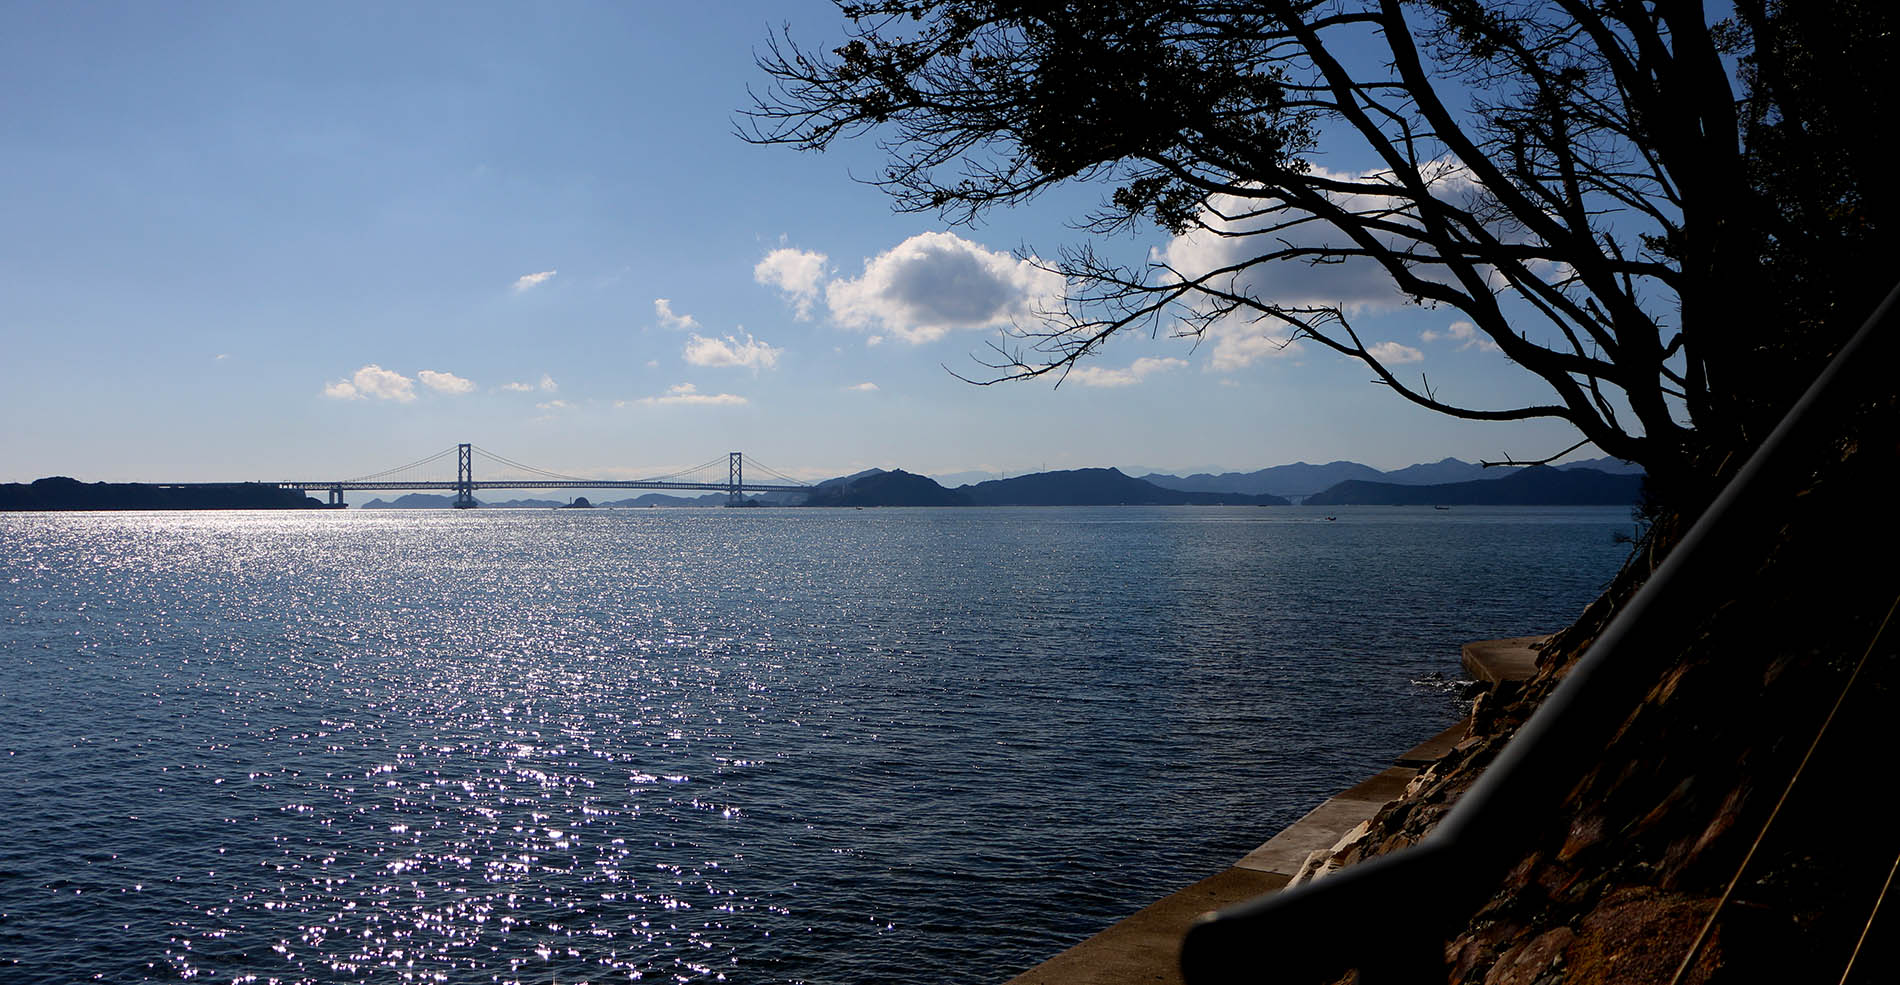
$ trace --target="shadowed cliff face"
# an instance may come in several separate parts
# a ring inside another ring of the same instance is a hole
[[[1532,846],[1447,948],[1447,980],[1460,983],[1670,983],[1706,925],[1709,930],[1681,982],[1839,981],[1894,859],[1891,837],[1865,837],[1867,786],[1893,746],[1888,718],[1896,704],[1895,628],[1874,642],[1900,588],[1891,559],[1900,547],[1900,525],[1888,500],[1887,477],[1900,472],[1900,433],[1890,397],[1803,464],[1792,494],[1755,525],[1764,547],[1755,562],[1738,566],[1698,593],[1705,602],[1677,613],[1693,643],[1658,653],[1616,736],[1576,782],[1559,816],[1523,818]],[[1467,740],[1376,817],[1371,834],[1341,854],[1346,864],[1408,846],[1428,832],[1551,690],[1660,558],[1653,544],[1579,622],[1545,649],[1538,678],[1480,695]],[[1857,960],[1854,981],[1876,981],[1893,970],[1894,946],[1885,942]],[[1800,764],[1839,698],[1842,702],[1805,768]],[[1656,537],[1664,545],[1678,535],[1680,521],[1666,519]],[[1892,924],[1868,936],[1868,941],[1893,941]]]

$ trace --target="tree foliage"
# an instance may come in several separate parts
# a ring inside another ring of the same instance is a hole
[[[1068,298],[994,365],[1003,379],[1061,371],[1131,326],[1204,334],[1229,321],[1262,323],[1363,361],[1382,383],[1422,407],[1477,420],[1564,419],[1605,452],[1644,464],[1658,480],[1685,488],[1759,437],[1891,278],[1892,195],[1876,177],[1871,125],[1847,106],[1887,107],[1891,98],[1875,91],[1894,55],[1893,17],[1873,0],[1740,0],[1733,19],[1712,23],[1700,3],[1681,0],[1130,0],[1118,4],[941,0],[840,1],[848,38],[826,53],[774,35],[759,62],[775,81],[745,114],[748,139],[817,149],[876,130],[889,156],[879,181],[900,207],[966,221],[1068,181],[1104,181],[1111,189],[1084,227],[1100,233],[1147,223],[1215,245],[1191,268],[1166,255],[1134,268],[1105,260],[1085,242],[1048,262],[1068,279]],[[1270,290],[1264,271],[1285,264],[1375,266],[1411,302],[1454,310],[1551,391],[1549,402],[1500,408],[1459,401],[1396,374],[1354,328],[1352,304]],[[1320,165],[1349,152],[1376,164],[1346,174]]]

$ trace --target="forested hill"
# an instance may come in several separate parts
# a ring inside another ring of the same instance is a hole
[[[957,491],[948,490],[930,478],[898,470],[871,470],[853,476],[827,481],[814,488],[803,504],[810,506],[970,506],[968,497]]]
[[[1431,485],[1413,485],[1355,480],[1344,481],[1303,501],[1309,505],[1635,505],[1641,499],[1643,483],[1642,475],[1614,475],[1592,469],[1555,469],[1544,466],[1530,466],[1502,478]]]

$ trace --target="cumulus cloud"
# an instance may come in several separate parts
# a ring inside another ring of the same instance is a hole
[[[936,340],[952,330],[1000,327],[1022,320],[1033,320],[1038,310],[1051,307],[1063,289],[1062,278],[1004,252],[995,252],[950,233],[934,232],[915,235],[890,250],[866,261],[863,273],[855,279],[834,279],[826,285],[826,301],[834,318],[847,327],[881,331],[915,344]]]
[[[1428,343],[1447,340],[1459,343],[1458,348],[1462,350],[1474,348],[1488,352],[1498,352],[1502,349],[1495,341],[1479,332],[1471,322],[1461,320],[1452,323],[1443,331],[1425,330],[1420,333],[1421,340]]]
[[[1195,277],[1237,264],[1285,245],[1311,249],[1357,249],[1349,238],[1323,221],[1311,220],[1267,233],[1263,230],[1298,219],[1301,213],[1291,210],[1261,212],[1265,201],[1217,194],[1209,200],[1198,218],[1204,226],[1172,238],[1153,258],[1184,277]],[[1349,314],[1400,308],[1410,302],[1378,263],[1362,257],[1345,257],[1339,262],[1313,264],[1297,259],[1262,263],[1210,283],[1210,287],[1286,307],[1337,306]],[[1218,326],[1209,333],[1214,342],[1209,364],[1218,371],[1239,368],[1284,348],[1286,337],[1281,326],[1245,322]],[[1422,168],[1437,198],[1459,203],[1479,192],[1468,171],[1455,161],[1441,159]],[[1399,207],[1397,197],[1356,192],[1331,196],[1342,208],[1367,213]],[[1367,184],[1382,181],[1378,176],[1314,168],[1315,176],[1335,181]],[[1493,232],[1506,240],[1522,239],[1522,232],[1500,229]],[[1400,248],[1410,243],[1390,233],[1385,238],[1389,244]]]
[[[731,335],[721,338],[706,338],[695,333],[690,336],[683,350],[683,358],[690,364],[703,367],[742,367],[754,370],[774,368],[782,350],[754,338],[748,332],[743,342]]]
[[[754,278],[757,283],[777,288],[792,302],[796,317],[801,320],[809,319],[818,296],[828,260],[827,254],[790,248],[780,248],[772,251],[754,267]]]
[[[558,399],[552,401],[540,402],[536,404],[537,409],[551,412],[570,408],[573,405],[564,400]]]
[[[1301,348],[1285,326],[1277,322],[1231,315],[1218,320],[1208,327],[1204,338],[1211,341],[1209,367],[1218,372],[1230,372],[1244,368],[1264,358],[1278,358],[1297,354]]]
[[[664,395],[643,397],[636,402],[645,405],[742,405],[748,403],[745,397],[727,393],[715,394],[700,393],[695,385],[690,383],[682,383],[669,388]]]
[[[679,330],[687,330],[699,328],[699,323],[690,315],[676,314],[672,309],[670,300],[666,298],[657,298],[654,302],[655,313],[660,325],[665,328]]]
[[[475,390],[475,384],[471,381],[448,372],[441,372],[425,369],[418,371],[418,378],[421,383],[435,391],[450,394],[465,394]]]
[[[868,392],[875,391],[880,389],[876,383],[867,381],[848,386],[844,389],[855,391]]]
[[[1112,368],[1090,365],[1077,366],[1064,377],[1064,381],[1092,387],[1118,387],[1135,385],[1154,373],[1185,367],[1186,360],[1170,357],[1160,358],[1144,357],[1123,368]]]
[[[1367,352],[1383,364],[1393,365],[1418,362],[1424,360],[1424,354],[1418,349],[1392,341],[1375,344],[1367,348]]]
[[[538,286],[556,275],[557,271],[553,270],[522,275],[513,284],[513,290],[517,292],[524,292]]]
[[[524,382],[514,381],[502,385],[500,389],[510,392],[531,392],[535,389],[532,385]]]
[[[555,392],[559,390],[559,386],[549,374],[544,373],[540,380],[538,385],[540,390],[546,392]]]
[[[416,399],[413,380],[396,372],[387,370],[374,363],[359,368],[349,379],[326,384],[323,390],[324,396],[336,399],[361,399],[370,398],[403,402],[410,402]]]

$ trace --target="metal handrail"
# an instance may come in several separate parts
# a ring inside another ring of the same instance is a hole
[[[1524,852],[1528,818],[1549,818],[1629,715],[1631,696],[1654,681],[1657,655],[1679,652],[1698,628],[1679,613],[1708,610],[1723,579],[1703,574],[1741,570],[1732,566],[1760,560],[1765,537],[1758,520],[1785,506],[1801,476],[1795,464],[1864,376],[1886,371],[1900,317],[1898,284],[1839,352],[1639,590],[1450,812],[1414,847],[1338,871],[1323,879],[1214,913],[1189,929],[1183,944],[1182,971],[1190,984],[1263,979],[1268,968],[1286,982],[1327,981],[1356,966],[1364,983],[1419,981],[1442,975],[1445,940],[1473,914]]]

